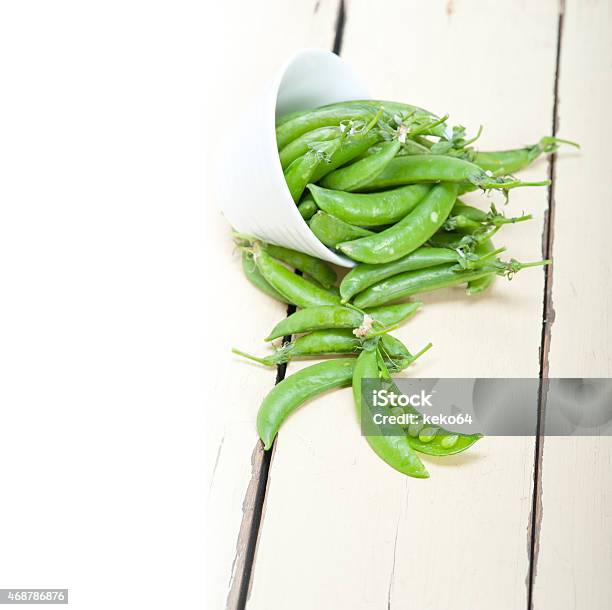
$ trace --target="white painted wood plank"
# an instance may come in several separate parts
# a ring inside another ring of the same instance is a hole
[[[549,358],[550,377],[608,377],[612,375],[612,328],[610,324],[612,277],[609,256],[609,228],[612,224],[612,211],[608,181],[611,176],[608,147],[612,134],[610,122],[605,119],[612,97],[612,5],[604,0],[585,2],[570,0],[565,7],[559,87],[559,113],[560,133],[581,143],[582,149],[579,154],[561,156],[556,163],[554,253],[552,299],[555,312]],[[542,518],[539,556],[535,581],[534,608],[538,610],[575,608],[606,609],[612,606],[612,444],[610,438],[546,438],[544,442],[542,476]]]
[[[249,352],[261,352],[266,331],[286,315],[286,307],[277,303],[250,285],[242,274],[239,254],[233,251],[229,227],[217,207],[211,185],[207,183],[204,208],[205,240],[210,264],[206,281],[212,287],[208,310],[202,313],[209,318],[209,333],[202,340],[214,379],[213,386],[208,388],[207,419],[206,485],[209,490],[207,521],[207,608],[224,608],[236,566],[235,560],[237,540],[243,516],[243,504],[251,476],[251,456],[257,441],[255,418],[259,400],[275,383],[276,369],[267,370],[241,361],[230,353],[230,348],[236,345]],[[203,75],[209,86],[209,104],[202,126],[209,164],[206,176],[211,184],[220,141],[225,137],[227,125],[236,120],[248,102],[291,54],[301,47],[332,48],[338,0],[243,2],[236,0],[220,3],[214,14],[214,22],[206,24],[210,57],[217,59],[211,74]]]
[[[250,610],[369,608],[522,608],[526,603],[525,579],[528,571],[528,536],[534,444],[532,438],[485,439],[467,454],[444,460],[425,459],[432,478],[426,481],[408,480],[379,462],[360,435],[348,389],[314,401],[292,417],[280,433],[272,467],[249,604]],[[363,76],[375,96],[421,104],[475,130],[482,121],[486,127],[482,148],[513,147],[535,141],[550,131],[554,82],[557,2],[392,2],[376,3],[353,0],[348,5],[343,54]],[[414,349],[431,340],[436,347],[411,372],[420,376],[538,376],[544,274],[538,270],[517,275],[512,284],[499,281],[491,293],[470,300],[457,290],[425,297],[426,308],[398,333]],[[506,228],[501,241],[509,246],[509,254],[522,259],[539,259],[546,191],[539,189],[513,193],[511,209],[532,211],[536,219],[527,225]],[[546,178],[546,163],[539,163],[525,176]]]

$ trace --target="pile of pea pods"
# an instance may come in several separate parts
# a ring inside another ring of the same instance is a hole
[[[525,186],[546,186],[550,182],[522,182],[513,175],[543,154],[549,154],[568,141],[546,136],[534,145],[506,151],[482,152],[473,147],[482,129],[470,140],[462,126],[448,128],[448,116],[439,117],[422,108],[389,101],[364,100],[338,103],[281,117],[277,122],[276,133],[279,155],[288,189],[306,223],[324,245],[358,262],[338,283],[335,268],[315,257],[236,233],[234,237],[242,252],[243,271],[250,282],[268,295],[291,306],[290,315],[271,330],[265,341],[282,341],[273,353],[259,358],[235,349],[235,353],[271,367],[296,359],[328,357],[285,378],[264,398],[257,416],[257,430],[266,450],[270,449],[285,418],[302,404],[322,392],[352,384],[356,410],[360,423],[368,406],[362,395],[362,379],[378,379],[393,385],[392,374],[405,369],[432,346],[428,344],[415,354],[389,333],[413,315],[423,303],[406,299],[420,293],[462,284],[470,295],[486,291],[497,276],[510,277],[525,267],[544,265],[550,261],[522,262],[498,258],[505,248],[496,248],[491,239],[503,225],[530,220],[530,214],[508,218],[492,204],[487,212],[460,201],[461,194],[480,189],[484,192],[501,190],[507,202],[509,189]],[[481,434],[463,434],[423,424],[421,414],[412,407],[393,407],[389,414],[411,413],[411,425],[386,428],[386,433],[364,436],[376,454],[396,470],[413,477],[427,478],[429,474],[417,453],[444,456],[464,451],[481,438]]]

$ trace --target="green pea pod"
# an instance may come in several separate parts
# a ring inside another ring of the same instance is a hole
[[[275,258],[284,262],[306,274],[326,288],[332,287],[336,282],[337,279],[335,270],[326,262],[307,254],[280,246],[267,243],[264,247],[269,254]]]
[[[363,323],[363,314],[355,309],[339,306],[321,306],[298,310],[277,324],[265,340],[270,341],[277,338],[322,329],[358,328]]]
[[[452,183],[443,183],[433,187],[423,200],[397,224],[375,235],[338,244],[338,249],[354,260],[372,264],[385,263],[396,260],[410,253],[426,242],[443,224],[451,210],[457,195],[457,185]]]
[[[405,272],[382,281],[370,287],[358,294],[354,300],[354,305],[361,308],[376,306],[396,301],[403,298],[417,294],[468,282],[498,271],[495,267],[489,266],[471,270],[458,270],[456,265],[450,264],[414,271]]]
[[[276,118],[275,125],[277,128],[293,119],[303,116],[311,111],[307,110],[301,110],[288,113]]]
[[[429,475],[425,467],[412,448],[402,428],[397,425],[397,435],[367,435],[366,439],[370,446],[377,455],[390,466],[402,473],[412,477],[428,479]],[[362,379],[377,379],[379,375],[377,348],[364,349],[357,359],[354,369],[352,382],[354,401],[359,424],[369,415],[363,411],[368,408],[362,396]]]
[[[466,204],[458,200],[453,207],[449,217],[444,225],[445,230],[459,231],[463,233],[475,233],[492,226],[500,226],[506,224],[512,224],[529,220],[533,217],[529,214],[516,217],[507,218],[504,214],[498,212],[494,206],[487,212]]]
[[[321,305],[333,305],[340,304],[340,297],[335,294],[316,285],[304,278],[292,272],[274,259],[263,250],[258,250],[254,256],[257,268],[266,281],[280,293],[286,296],[294,304],[302,308]]]
[[[283,170],[284,170],[294,161],[298,158],[307,153],[310,149],[312,143],[327,141],[342,136],[339,126],[331,126],[329,127],[324,127],[305,133],[286,146],[279,152],[279,156]]]
[[[466,434],[453,432],[439,426],[431,427],[423,424],[423,415],[411,405],[401,407],[405,413],[412,416],[419,421],[404,427],[408,435],[408,441],[412,448],[421,453],[434,456],[446,456],[460,453],[466,450],[484,436],[480,433]],[[389,390],[397,394],[402,394],[396,384],[391,380],[388,384]]]
[[[346,106],[339,105],[334,107],[322,108],[298,114],[286,121],[282,122],[276,129],[277,146],[281,150],[291,142],[303,134],[318,128],[329,126],[336,126],[345,121],[355,120],[368,122],[376,115],[377,109],[367,105],[356,105]]]
[[[473,162],[483,169],[493,172],[496,175],[503,175],[512,174],[521,170],[526,167],[543,154],[550,154],[555,152],[561,144],[568,144],[579,149],[579,145],[573,142],[552,137],[544,137],[536,144],[522,148],[502,151],[498,151],[484,152],[486,151],[475,152],[473,156]]]
[[[385,359],[393,363],[404,362],[413,362],[414,357],[402,341],[389,334],[386,334],[380,337],[378,348]]]
[[[321,306],[298,310],[277,324],[265,340],[269,341],[282,337],[324,329],[364,329],[363,335],[367,334],[370,327],[365,325],[364,314],[356,309],[340,306]],[[418,302],[413,302],[373,308],[365,312],[382,329],[399,323],[416,312],[422,303]]]
[[[314,200],[311,195],[309,195],[301,200],[298,206],[298,210],[304,220],[307,221],[317,212],[318,208]]]
[[[343,302],[347,302],[356,294],[376,283],[400,273],[451,263],[455,263],[465,256],[462,252],[448,248],[437,248],[423,246],[403,257],[391,262],[382,264],[360,264],[353,268],[342,280],[340,286],[340,294]]]
[[[322,186],[329,189],[333,189],[341,191],[356,191],[368,184],[378,176],[399,151],[402,145],[396,140],[382,143],[378,152],[361,160],[336,170],[325,176],[321,182]]]
[[[365,311],[371,318],[384,328],[394,326],[404,321],[408,318],[415,314],[418,309],[422,306],[422,302],[418,301],[403,303],[370,308]],[[384,338],[390,335],[383,335]]]
[[[287,377],[276,385],[263,400],[257,416],[257,430],[265,450],[269,450],[280,427],[287,416],[308,400],[331,389],[351,385],[356,359],[349,358],[325,361],[305,368]]]
[[[264,357],[255,356],[234,348],[232,352],[266,366],[274,366],[298,359],[332,355],[357,354],[361,348],[362,340],[356,337],[350,329],[325,329],[314,331],[308,334],[302,335],[285,344],[274,353]]]
[[[242,265],[244,273],[248,280],[257,288],[280,302],[289,304],[291,301],[282,295],[267,282],[258,270],[252,255],[246,251],[242,251]]]
[[[374,110],[383,107],[387,115],[399,115],[400,117],[411,116],[422,117],[428,121],[437,120],[439,117],[427,110],[420,107],[408,104],[384,100],[357,100],[353,101],[343,102],[322,107],[325,108],[332,108],[338,106],[346,108],[353,106],[371,106]],[[440,124],[433,127],[429,133],[440,137],[445,136],[446,130],[446,125]]]
[[[483,189],[509,189],[521,186],[543,186],[548,185],[550,181],[534,182],[523,182],[513,179],[505,180],[494,177],[475,164],[461,158],[442,155],[426,154],[422,155],[410,155],[398,156],[391,160],[377,177],[362,186],[360,190],[365,191],[376,191],[408,184],[440,182],[467,183]]]
[[[298,337],[286,343],[273,354],[263,357],[258,357],[234,348],[232,351],[236,354],[266,366],[276,366],[296,359],[335,355],[356,354],[360,352],[364,344],[368,339],[361,339],[355,336],[353,330],[347,329],[320,329]],[[413,356],[405,345],[398,339],[386,333],[378,339],[384,358],[393,366],[394,370],[401,370],[414,361],[420,354]],[[428,345],[422,353],[432,346]]]
[[[331,248],[335,248],[340,242],[353,240],[361,237],[373,235],[371,231],[347,223],[324,212],[318,211],[309,221],[310,228],[315,235],[322,243]]]
[[[422,144],[417,141],[411,139],[407,139],[403,144],[402,142],[402,147],[398,155],[426,154],[430,154],[428,147]]]
[[[312,181],[315,172],[318,166],[329,163],[332,153],[340,148],[341,138],[337,138],[334,140],[319,143],[316,150],[311,149],[305,154],[292,162],[284,172],[285,180],[294,201],[298,203],[307,184]]]
[[[472,234],[468,234],[456,232],[449,232],[442,230],[436,233],[429,238],[428,243],[432,246],[438,248],[444,248],[472,250],[479,245],[483,243],[499,230],[500,227],[496,227],[491,230]]]
[[[360,132],[350,135],[345,136],[339,148],[330,155],[329,163],[320,164],[315,170],[312,177],[311,182],[318,182],[325,176],[340,167],[350,162],[362,154],[369,148],[383,138],[377,129],[370,129],[369,131]]]
[[[467,288],[466,292],[470,295],[474,295],[486,291],[494,282],[496,278],[496,274],[490,274],[468,282]],[[475,248],[475,253],[478,255],[483,256],[494,251],[495,248],[491,240],[487,240]]]
[[[396,223],[407,215],[423,199],[430,189],[429,185],[410,185],[379,193],[363,194],[351,193],[323,188],[310,183],[307,187],[310,191],[318,207],[322,210],[348,223],[364,227],[375,227]]]
[[[323,330],[316,330],[308,334],[303,335],[283,345],[280,349],[270,356],[263,358],[261,363],[269,366],[283,363],[299,358],[343,354],[355,354],[360,350],[362,341],[353,334],[352,330],[344,329],[325,329]]]

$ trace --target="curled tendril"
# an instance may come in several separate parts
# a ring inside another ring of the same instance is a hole
[[[469,160],[473,160],[475,156],[475,151],[470,145],[474,143],[481,135],[483,130],[483,126],[480,126],[475,136],[470,139],[466,139],[466,127],[459,125],[452,127],[452,134],[450,138],[442,138],[432,146],[431,151],[434,154],[442,154],[460,157]]]

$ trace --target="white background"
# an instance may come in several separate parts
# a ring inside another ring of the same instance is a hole
[[[0,587],[69,588],[72,608],[197,608],[203,606],[205,484],[204,480],[205,384],[213,360],[204,356],[206,313],[206,250],[203,223],[204,117],[210,52],[206,29],[214,5],[200,1],[3,1],[0,12]]]

